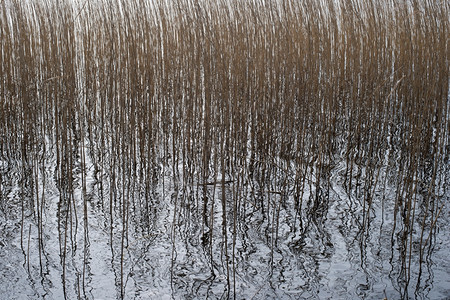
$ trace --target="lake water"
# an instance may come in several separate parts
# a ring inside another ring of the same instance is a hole
[[[442,185],[440,198],[436,198],[434,211],[440,216],[425,229],[420,243],[422,229],[416,224],[410,231],[399,213],[395,220],[395,175],[390,175],[386,165],[380,168],[378,182],[370,187],[375,195],[370,203],[362,200],[367,168],[355,165],[353,183],[350,191],[345,175],[348,163],[338,160],[318,184],[316,169],[312,168],[306,178],[301,199],[302,209],[296,209],[293,187],[290,182],[294,169],[289,161],[277,160],[269,183],[258,179],[261,174],[251,174],[250,168],[235,169],[223,183],[220,176],[211,177],[209,183],[199,183],[195,176],[186,177],[182,163],[174,164],[171,158],[161,159],[154,168],[152,178],[146,178],[121,157],[116,157],[117,168],[111,167],[112,152],[96,153],[93,141],[75,147],[72,182],[61,180],[54,142],[44,140],[45,148],[40,160],[28,164],[19,159],[3,159],[0,163],[1,186],[0,233],[0,299],[114,299],[289,299],[447,299],[450,295],[450,263],[448,256],[450,245],[448,190]],[[448,182],[449,175],[447,166],[440,176],[443,182]],[[415,219],[421,220],[420,198],[417,202]],[[225,202],[226,227],[223,219]],[[208,213],[205,223],[204,206]]]

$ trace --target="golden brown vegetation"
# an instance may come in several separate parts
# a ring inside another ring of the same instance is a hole
[[[217,242],[213,232],[221,232],[223,256],[229,286],[233,288],[237,228],[245,222],[246,212],[251,209],[259,212],[269,234],[272,249],[277,246],[280,211],[288,208],[295,212],[294,228],[305,231],[311,221],[326,217],[331,172],[342,162],[346,164],[341,173],[349,199],[362,207],[359,221],[362,238],[370,225],[373,201],[383,201],[383,207],[393,207],[392,239],[403,253],[402,271],[408,279],[413,242],[418,244],[422,258],[444,203],[441,198],[445,178],[440,174],[448,172],[449,140],[449,1],[379,0],[240,1],[236,0],[202,1],[185,0],[163,1],[128,0],[124,1],[24,1],[2,0],[0,6],[0,158],[18,164],[23,170],[22,187],[35,183],[34,203],[22,202],[22,216],[27,209],[33,211],[41,235],[45,180],[38,181],[39,170],[45,168],[46,154],[56,153],[56,175],[61,196],[58,208],[62,263],[64,267],[72,233],[82,217],[85,238],[89,240],[86,183],[87,156],[95,169],[105,209],[110,209],[110,235],[120,235],[121,245],[113,245],[123,253],[128,239],[130,213],[148,223],[156,212],[151,194],[152,187],[166,171],[172,173],[174,190],[173,239],[177,239],[177,229],[187,211],[201,221],[201,239],[213,265]],[[74,191],[81,187],[84,209],[80,213],[74,203]],[[383,197],[387,186],[396,189],[395,198]],[[26,248],[26,229],[22,228],[22,244]],[[215,222],[216,209],[221,212],[221,222]],[[121,219],[119,232],[114,219]],[[418,239],[413,237],[413,231],[420,231]]]

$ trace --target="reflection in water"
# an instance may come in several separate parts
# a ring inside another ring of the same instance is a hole
[[[20,289],[24,295],[49,299],[62,298],[133,298],[140,299],[172,297],[187,299],[207,296],[212,299],[232,297],[253,299],[280,298],[284,299],[357,297],[364,298],[435,298],[447,294],[448,264],[445,259],[445,228],[440,226],[450,217],[443,209],[445,194],[429,199],[423,188],[415,195],[416,215],[408,216],[403,192],[395,188],[399,174],[390,174],[387,168],[402,168],[383,164],[371,171],[363,164],[350,165],[339,161],[323,170],[317,164],[306,174],[299,201],[295,206],[295,184],[290,184],[295,167],[288,162],[274,161],[269,176],[264,168],[254,169],[252,176],[244,163],[236,174],[229,174],[224,181],[217,175],[202,181],[185,170],[181,160],[171,166],[162,165],[153,173],[145,174],[132,162],[112,151],[99,153],[92,139],[71,141],[66,164],[58,161],[55,145],[49,140],[45,141],[36,165],[4,160],[1,167],[2,183],[1,233],[3,291],[15,293]],[[408,218],[429,221],[423,228],[413,224]],[[351,179],[342,174],[353,172]],[[426,181],[421,186],[430,186]]]

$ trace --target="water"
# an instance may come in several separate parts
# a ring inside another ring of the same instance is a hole
[[[27,164],[20,160],[1,160],[0,259],[0,299],[115,299],[205,299],[384,299],[414,298],[421,299],[444,299],[450,297],[450,264],[448,258],[450,235],[447,224],[450,220],[448,205],[443,205],[433,231],[425,230],[423,239],[428,239],[429,244],[422,243],[423,259],[420,263],[420,227],[416,225],[410,233],[414,243],[406,242],[406,252],[402,250],[404,229],[399,219],[394,220],[395,186],[389,182],[376,184],[373,190],[375,194],[369,210],[359,199],[357,187],[365,182],[355,182],[356,189],[348,193],[345,180],[346,162],[342,161],[334,165],[325,181],[318,185],[313,184],[316,171],[312,170],[304,189],[301,211],[294,209],[292,186],[278,182],[289,182],[289,172],[273,172],[273,181],[265,184],[254,179],[234,190],[238,175],[224,185],[211,183],[205,187],[198,182],[184,183],[182,162],[174,168],[171,159],[162,162],[150,184],[144,184],[131,168],[119,168],[112,175],[111,168],[103,167],[89,141],[84,144],[85,158],[81,165],[81,145],[75,153],[76,160],[73,172],[73,192],[67,195],[57,174],[56,148],[46,139],[45,157],[35,164]],[[202,220],[203,196],[206,190],[209,217],[214,219],[212,231]],[[224,234],[222,198],[225,194],[227,223]],[[438,203],[448,200],[449,193],[445,190]],[[356,167],[366,179],[365,167]],[[104,163],[114,156],[111,152],[105,155]],[[381,178],[386,175],[386,169],[380,169]],[[248,170],[241,169],[239,174],[247,174]],[[235,212],[232,204],[238,201]],[[221,183],[218,176],[214,182]]]

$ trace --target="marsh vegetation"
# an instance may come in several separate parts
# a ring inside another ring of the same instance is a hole
[[[0,290],[3,295],[51,299],[102,298],[151,299],[165,296],[177,299],[210,298],[253,299],[346,298],[437,298],[449,295],[450,266],[446,258],[450,241],[445,223],[450,221],[448,205],[450,172],[449,49],[449,2],[413,0],[200,1],[88,0],[1,0],[0,5],[0,263]]]

